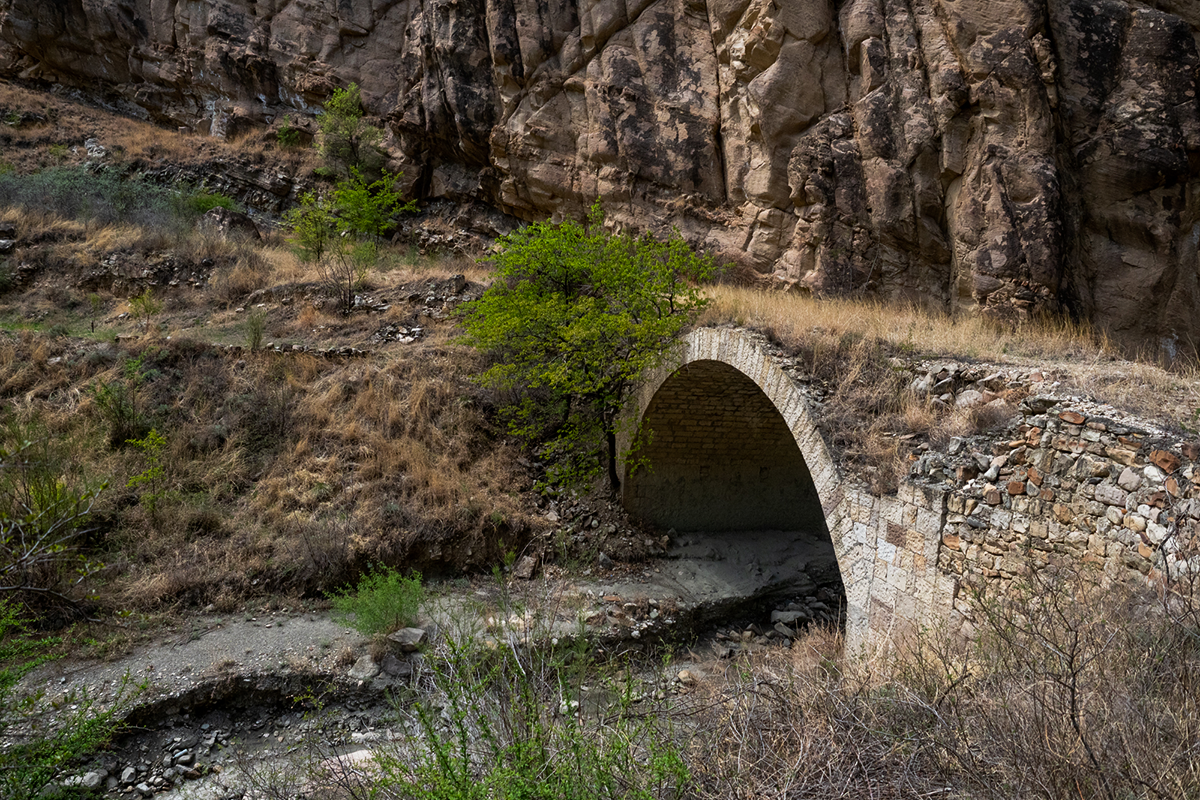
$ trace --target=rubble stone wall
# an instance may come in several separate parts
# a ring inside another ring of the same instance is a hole
[[[1056,562],[1095,568],[1097,580],[1145,586],[1200,570],[1196,552],[1200,539],[1200,444],[1190,440],[1179,441],[1151,429],[1137,429],[1126,422],[1113,420],[1081,403],[1036,396],[1023,401],[1019,418],[1004,431],[1009,438],[953,443],[950,453],[928,457],[915,464],[913,481],[929,494],[941,494],[946,516],[937,553],[939,569],[965,586],[1004,585],[1031,569],[1042,569]],[[954,612],[969,624],[971,610],[966,593],[955,600]]]

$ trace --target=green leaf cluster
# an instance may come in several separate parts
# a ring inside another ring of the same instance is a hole
[[[140,451],[146,461],[146,469],[129,479],[126,486],[131,489],[144,489],[139,501],[154,515],[159,504],[168,495],[165,488],[166,476],[166,468],[164,462],[164,449],[168,440],[153,427],[142,439],[131,439],[128,443]]]
[[[82,541],[86,538],[92,507],[104,486],[81,485],[67,474],[68,467],[45,439],[29,440],[19,426],[10,421],[0,446],[0,596],[22,594],[28,597],[52,598],[69,604],[73,602],[67,593],[103,566],[89,559],[81,550]]]
[[[618,418],[631,388],[647,371],[661,364],[673,342],[706,304],[700,285],[714,276],[717,268],[712,258],[695,253],[676,231],[667,240],[607,232],[598,200],[585,223],[535,223],[501,238],[495,259],[496,281],[480,299],[463,307],[467,342],[493,355],[493,365],[480,377],[483,384],[508,393],[511,431],[533,442],[544,442],[542,455],[551,462],[551,481],[570,482],[589,479],[607,467],[611,489],[618,489],[616,441]]]
[[[338,182],[333,191],[313,191],[303,195],[298,206],[287,213],[284,219],[293,232],[293,246],[301,260],[317,265],[327,286],[336,292],[342,311],[348,314],[353,307],[354,289],[378,259],[378,240],[388,230],[397,214],[416,210],[415,201],[405,201],[397,188],[397,177],[386,173],[378,180],[368,181],[356,167],[351,170],[350,177]]]
[[[377,127],[366,122],[362,108],[361,91],[356,83],[351,83],[348,87],[335,89],[318,118],[318,131],[317,146],[320,153],[338,174],[345,176],[353,174],[355,170],[377,174],[384,161],[384,155],[380,148],[384,133]]]
[[[406,578],[393,570],[377,569],[364,576],[353,590],[346,590],[329,595],[335,610],[336,618],[367,636],[386,635],[414,622],[424,595],[420,574],[416,573]]]

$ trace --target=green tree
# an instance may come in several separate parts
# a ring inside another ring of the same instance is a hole
[[[322,191],[309,192],[301,197],[299,206],[286,213],[285,218],[293,233],[293,245],[301,260],[317,265],[323,282],[337,294],[342,312],[349,314],[353,307],[354,289],[378,259],[378,241],[398,214],[417,209],[414,201],[404,201],[396,187],[397,177],[385,172],[379,180],[369,183],[358,169],[353,169],[349,178],[340,181],[332,192]]]
[[[590,478],[605,469],[612,492],[619,488],[616,439],[618,421],[630,389],[643,374],[661,363],[673,342],[706,304],[699,285],[717,272],[713,259],[693,252],[676,231],[667,241],[606,232],[598,200],[584,225],[570,220],[560,224],[536,223],[503,237],[495,259],[496,281],[480,299],[463,307],[467,342],[493,355],[494,363],[481,377],[481,383],[513,394],[509,408],[511,430],[530,442],[543,441],[542,455],[550,461],[550,480],[567,483]]]
[[[335,89],[318,119],[317,147],[320,153],[341,176],[350,176],[356,169],[372,175],[378,174],[384,161],[384,154],[380,147],[383,137],[383,131],[365,121],[362,106],[360,89],[356,83],[351,83],[348,87]]]

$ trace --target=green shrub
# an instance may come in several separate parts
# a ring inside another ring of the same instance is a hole
[[[151,428],[138,404],[139,391],[150,375],[143,370],[144,356],[136,359],[126,359],[122,367],[122,376],[116,380],[95,385],[91,391],[98,411],[109,427],[109,444],[113,449],[124,448],[129,441],[143,437]]]
[[[387,634],[412,624],[415,619],[424,594],[419,573],[413,573],[412,577],[406,578],[393,570],[375,569],[364,576],[354,590],[346,590],[330,595],[337,617],[364,635],[372,636]]]
[[[507,410],[512,431],[530,443],[546,443],[540,455],[550,463],[548,472],[553,482],[570,483],[591,479],[603,468],[614,494],[618,488],[617,424],[630,391],[645,372],[661,364],[674,340],[707,304],[699,285],[713,276],[717,268],[712,258],[694,253],[677,231],[667,241],[606,232],[600,201],[595,202],[585,224],[538,222],[502,237],[495,257],[497,279],[481,298],[462,307],[467,342],[493,356],[492,366],[479,378],[484,385],[512,394]]]
[[[216,206],[241,211],[240,206],[231,198],[220,193],[191,189],[180,191],[154,184],[136,177],[127,177],[108,171],[92,172],[82,166],[59,165],[27,175],[0,168],[0,206],[13,206],[54,214],[69,219],[94,221],[101,224],[132,224],[144,227],[177,231],[190,225],[200,216]]]
[[[145,687],[132,687],[126,675],[119,688],[115,701],[103,708],[85,693],[73,693],[47,708],[40,695],[17,696],[16,687],[19,680],[37,667],[53,658],[48,651],[62,641],[55,637],[36,638],[29,633],[27,622],[20,618],[15,607],[0,597],[0,739],[6,742],[0,749],[0,796],[15,800],[58,796],[46,788],[72,762],[98,749],[118,730],[121,717],[135,693]],[[47,727],[48,717],[52,717],[55,724]]]
[[[70,604],[75,601],[67,593],[103,566],[86,558],[80,546],[88,535],[92,507],[104,486],[91,485],[78,475],[76,466],[52,437],[35,425],[19,423],[14,418],[8,420],[0,434],[0,595],[22,594],[29,598],[51,598]]]
[[[204,191],[198,191],[186,196],[185,207],[193,215],[200,216],[215,208],[219,207],[232,211],[243,211],[242,207],[230,197],[220,193],[211,193]]]
[[[379,772],[374,788],[384,795],[426,800],[537,800],[579,799],[668,800],[685,796],[693,783],[669,716],[643,700],[643,688],[629,665],[602,664],[588,654],[586,643],[556,644],[522,637],[494,650],[484,650],[478,640],[449,638],[429,660],[433,692],[431,698],[418,698],[409,711],[416,719],[394,749],[384,748],[376,756]]]
[[[281,122],[280,126],[276,133],[276,139],[279,146],[284,149],[289,149],[298,146],[300,141],[300,130],[295,126],[294,121],[290,116],[286,116]]]
[[[32,174],[24,175],[13,172],[0,172],[0,205],[18,206],[32,210],[56,214],[68,219],[92,220],[104,224],[125,223],[153,227],[171,227],[178,219],[172,191],[134,178],[128,178],[108,172],[93,173],[80,166],[57,166]]]
[[[293,233],[293,245],[298,257],[303,261],[316,264],[327,288],[336,293],[343,313],[348,314],[353,310],[355,287],[361,284],[378,259],[378,241],[391,226],[395,215],[416,210],[415,201],[404,201],[396,188],[398,177],[384,172],[381,180],[368,182],[359,170],[353,168],[351,177],[340,181],[332,192],[309,192],[301,196],[299,205],[284,216]]]
[[[154,298],[151,287],[146,287],[143,292],[129,300],[133,316],[142,326],[144,330],[148,330],[154,316],[162,311],[163,303]]]
[[[143,491],[139,500],[152,514],[156,513],[159,502],[165,497],[166,470],[164,464],[163,451],[167,440],[153,427],[144,438],[128,440],[128,444],[136,448],[143,456],[146,466],[143,472],[130,478],[127,483],[127,488],[134,489],[142,487]]]
[[[317,143],[318,150],[337,175],[348,177],[358,170],[374,177],[380,172],[387,157],[380,146],[383,139],[383,131],[365,120],[361,98],[361,92],[357,84],[351,83],[348,87],[335,89],[317,120],[319,132]]]

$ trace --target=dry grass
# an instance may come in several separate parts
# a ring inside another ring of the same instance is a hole
[[[999,326],[979,316],[947,316],[912,306],[888,304],[872,300],[844,299],[818,299],[808,295],[722,285],[708,290],[712,302],[702,322],[730,321],[771,331],[786,345],[799,346],[815,337],[834,339],[850,336],[875,341],[901,352],[935,357],[1001,362],[1029,359],[1087,361],[1116,353],[1101,333],[1062,320],[1042,321],[1011,328]]]
[[[521,490],[529,481],[517,465],[516,448],[497,439],[487,398],[469,382],[477,355],[443,343],[445,333],[371,359],[336,360],[301,354],[243,354],[180,340],[141,340],[122,349],[30,332],[0,337],[0,392],[8,409],[70,447],[70,467],[110,484],[97,508],[104,528],[100,557],[110,564],[102,594],[107,605],[140,609],[210,603],[227,608],[252,595],[313,593],[343,583],[372,561],[431,570],[496,564],[506,548],[519,548],[532,531]],[[146,420],[167,437],[158,503],[146,505],[147,488],[127,489],[127,480],[151,464],[132,448],[109,449],[109,428],[90,387],[123,383],[125,362],[135,356],[144,358],[137,402]]]
[[[767,651],[740,664],[707,666],[716,675],[688,698],[689,720],[701,732],[693,737],[689,760],[702,798],[810,797],[833,798],[912,798],[937,796],[983,798],[1188,798],[1200,793],[1200,700],[1197,596],[1194,583],[1176,583],[1170,613],[1146,590],[1099,586],[1096,577],[1067,566],[1012,589],[1009,595],[977,597],[977,639],[970,643],[943,632],[924,630],[891,650],[866,658],[843,655],[837,635],[819,630],[796,641],[790,651]]]
[[[910,447],[923,441],[939,447],[952,436],[971,435],[1009,422],[1020,391],[1004,394],[1010,408],[946,409],[914,394],[910,387],[920,360],[930,359],[1014,365],[1045,370],[1060,378],[1060,389],[1076,391],[1172,429],[1195,428],[1200,407],[1200,375],[1194,365],[1179,363],[1168,369],[1147,361],[1125,360],[1102,334],[1064,321],[1045,320],[1016,327],[1001,327],[979,317],[952,317],[913,307],[849,299],[816,299],[811,296],[718,285],[708,291],[712,302],[699,323],[716,324],[731,322],[760,330],[803,364],[822,396],[817,412],[829,443],[840,457],[857,469],[875,493],[893,492],[906,469]]]

